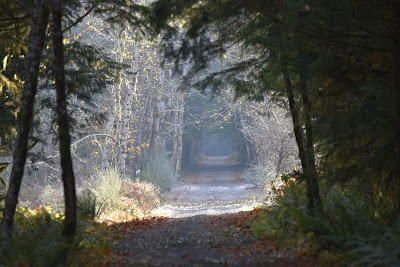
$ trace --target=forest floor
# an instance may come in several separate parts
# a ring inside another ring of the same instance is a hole
[[[182,177],[176,186],[165,195],[165,204],[154,211],[154,217],[117,224],[110,226],[111,230],[117,235],[122,237],[117,243],[112,263],[105,265],[120,266],[219,266],[223,265],[234,266],[316,266],[318,265],[300,257],[279,246],[276,242],[267,240],[260,240],[242,224],[245,219],[252,215],[255,206],[262,203],[264,197],[263,190],[255,187],[242,181],[238,172],[227,157],[206,157],[200,162],[198,171],[194,174]]]

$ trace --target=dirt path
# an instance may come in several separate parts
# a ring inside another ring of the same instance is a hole
[[[301,260],[282,249],[273,242],[257,241],[256,237],[240,225],[246,214],[244,211],[252,209],[264,199],[262,190],[244,182],[227,157],[207,157],[200,162],[199,173],[182,179],[175,188],[165,196],[167,203],[155,211],[155,214],[166,216],[161,218],[152,219],[142,222],[131,222],[131,226],[124,224],[124,229],[131,229],[122,234],[126,236],[116,245],[116,252],[119,258],[115,265],[122,266],[260,266],[314,266],[305,260]]]
[[[228,157],[205,157],[200,162],[200,167],[197,173],[187,177],[183,177],[172,190],[165,195],[166,204],[154,211],[154,214],[161,215],[173,218],[180,218],[198,215],[217,215],[251,210],[256,206],[262,203],[264,199],[263,189],[259,188],[240,179],[240,174],[232,164]]]

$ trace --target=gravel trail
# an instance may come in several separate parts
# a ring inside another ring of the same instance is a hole
[[[162,206],[154,211],[154,214],[167,216],[173,218],[180,218],[198,215],[218,215],[251,210],[256,206],[262,203],[264,199],[263,189],[255,187],[254,185],[247,183],[240,178],[240,174],[232,164],[228,157],[204,157],[199,163],[199,168],[197,173],[186,177],[182,177],[174,188],[164,196],[166,203]]]
[[[175,188],[165,195],[166,204],[154,211],[155,215],[165,216],[154,220],[145,227],[140,227],[127,233],[124,238],[119,241],[116,247],[116,253],[121,256],[116,266],[316,266],[287,252],[272,241],[260,241],[240,224],[244,214],[263,201],[263,191],[241,180],[239,174],[227,157],[206,157],[200,163],[198,173],[181,179]]]

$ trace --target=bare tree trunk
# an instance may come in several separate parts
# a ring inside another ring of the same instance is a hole
[[[245,130],[246,128],[245,124],[244,123],[242,107],[239,107],[238,112],[239,117],[243,135],[245,140],[245,144],[247,155],[247,160],[250,164],[254,159],[254,157],[252,152],[251,143],[249,139],[248,135]]]
[[[177,167],[178,147],[179,123],[179,111],[178,113],[179,105],[179,97],[177,96],[178,92],[176,92],[175,99],[176,99],[175,103],[174,120],[174,128],[173,143],[173,147],[172,162],[175,174],[178,174],[176,173]]]
[[[61,21],[62,17],[61,10],[61,0],[53,0],[52,9],[52,19],[53,29],[52,33],[54,50],[54,73],[57,98],[57,117],[61,164],[62,172],[62,178],[64,187],[65,205],[65,218],[63,230],[63,236],[71,243],[76,231],[76,200],[75,181],[70,148],[71,140],[69,129],[69,120],[67,110],[67,102],[65,88],[65,79],[64,62],[62,28]]]
[[[162,92],[164,84],[164,79],[163,74],[161,69],[159,74],[160,81],[159,85],[154,83],[153,88],[155,95],[153,99],[153,119],[151,135],[150,143],[150,147],[154,152],[154,150],[158,151],[162,151],[163,148],[161,142],[161,128],[162,120],[164,115],[165,105],[162,99]],[[155,77],[156,75],[152,69],[152,77]]]
[[[132,78],[126,81],[125,87],[127,91],[126,100],[123,106],[123,109],[121,113],[119,132],[120,135],[119,140],[119,152],[117,158],[118,169],[121,174],[125,175],[126,171],[127,148],[128,134],[131,117],[131,113],[133,102],[137,97],[138,73],[139,48],[136,42],[134,49],[134,53],[132,70],[134,74]],[[120,53],[124,52],[127,48],[126,47],[126,40],[123,44],[119,43],[119,49]],[[120,85],[122,82],[122,75],[120,75]],[[126,35],[126,31],[121,34]],[[120,61],[123,62],[122,55]],[[120,94],[122,91],[120,87]],[[130,84],[131,80],[133,82]]]
[[[281,167],[283,160],[283,153],[285,138],[283,137],[281,141],[280,147],[278,153],[278,157],[276,169],[276,174],[279,174],[281,171]]]
[[[136,98],[137,92],[138,76],[136,72],[134,80],[133,88],[129,88],[129,84],[127,87],[128,94],[127,94],[123,112],[120,134],[120,151],[118,155],[118,169],[121,174],[125,174],[126,172],[127,145],[127,142],[131,112],[133,101]]]
[[[109,167],[109,160],[111,147],[111,143],[109,139],[110,138],[107,138],[104,145],[102,149],[102,154],[101,165],[103,173],[107,172],[106,171]],[[108,118],[105,129],[106,134],[112,136],[112,132],[114,128],[115,116],[114,112],[113,114],[114,108],[114,104],[109,110],[109,112],[107,118]],[[113,90],[112,94],[116,90],[114,86],[113,85]]]
[[[12,236],[12,232],[15,212],[26,160],[28,149],[28,140],[34,112],[34,101],[37,90],[37,86],[39,73],[39,67],[43,50],[46,30],[48,24],[49,10],[45,0],[35,0],[33,5],[31,29],[29,37],[29,46],[26,59],[26,73],[25,82],[22,94],[22,100],[18,117],[18,131],[15,149],[13,156],[13,162],[9,185],[5,205],[2,222],[2,230],[3,236],[10,238]]]
[[[177,139],[176,158],[176,162],[175,171],[176,175],[180,175],[181,171],[182,154],[183,144],[183,139],[184,119],[184,93],[182,92],[181,91],[178,99],[179,105],[178,104],[179,110],[178,123],[177,128],[178,126]]]
[[[150,148],[153,150],[158,150],[159,148],[160,140],[160,118],[161,120],[160,107],[161,97],[160,92],[155,92],[155,95],[152,102],[153,107],[152,108],[152,119],[153,117],[150,144]]]

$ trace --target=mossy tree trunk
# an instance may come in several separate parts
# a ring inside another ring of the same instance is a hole
[[[3,216],[2,225],[2,232],[4,236],[11,237],[12,233],[15,212],[26,160],[28,149],[28,141],[34,113],[34,102],[37,90],[39,72],[39,68],[44,46],[46,30],[48,24],[49,14],[49,9],[45,0],[35,0],[33,5],[31,29],[29,36],[28,52],[26,58],[26,71],[25,82],[22,94],[22,100],[18,117],[18,130],[15,148],[13,156],[13,163]]]

